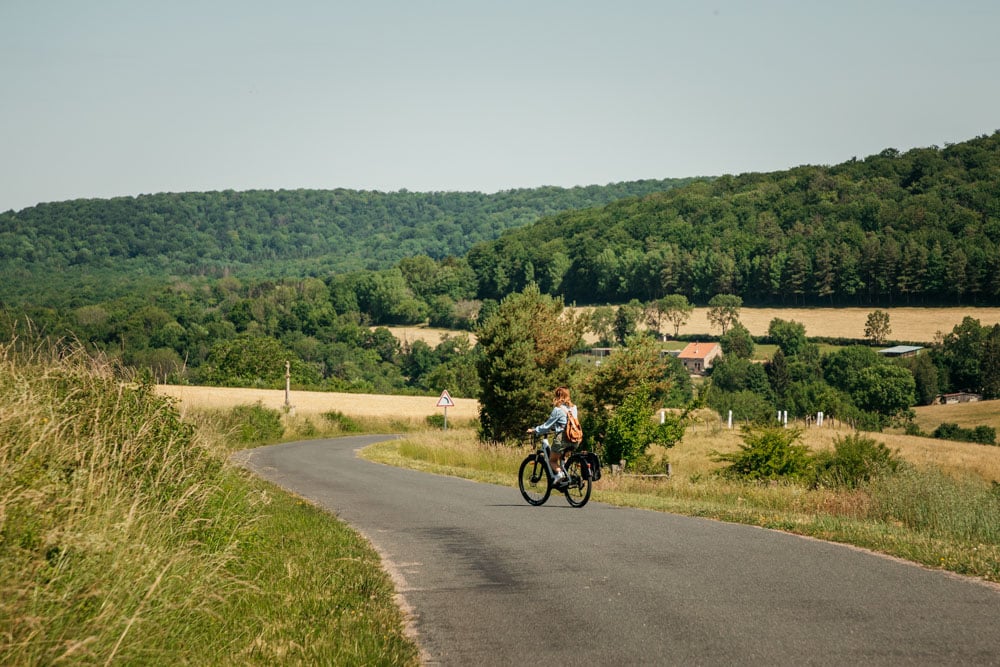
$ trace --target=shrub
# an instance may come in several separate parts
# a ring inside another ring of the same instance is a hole
[[[625,399],[609,418],[603,440],[606,460],[613,463],[624,459],[633,469],[644,471],[651,468],[648,451],[649,446],[655,444],[668,448],[672,447],[683,437],[684,427],[682,419],[676,415],[666,415],[663,424],[654,421],[654,414],[648,389],[642,388]]]
[[[277,441],[284,435],[284,429],[279,411],[266,408],[259,402],[252,405],[235,406],[229,411],[228,422],[232,427],[235,438],[241,443],[261,443]]]
[[[814,459],[815,486],[856,488],[876,476],[885,472],[893,472],[898,468],[900,461],[886,446],[869,437],[857,433],[842,438],[838,437],[834,443],[834,451],[820,452]]]
[[[769,427],[751,427],[743,431],[742,437],[744,441],[739,451],[725,454],[716,454],[715,460],[729,463],[718,473],[727,477],[754,480],[774,480],[784,478],[793,479],[805,477],[810,471],[812,462],[806,447],[797,443],[801,434],[800,430]]]
[[[982,444],[995,445],[996,443],[996,428],[985,425],[978,425],[973,430],[972,441]]]
[[[328,422],[337,426],[341,431],[352,433],[360,432],[362,429],[361,425],[354,419],[345,415],[339,411],[329,411],[322,414]]]
[[[957,441],[992,445],[996,445],[996,432],[995,428],[985,425],[981,425],[971,429],[961,427],[954,423],[942,423],[936,428],[932,434],[933,438]]]

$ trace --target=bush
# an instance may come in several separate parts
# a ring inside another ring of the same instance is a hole
[[[716,454],[715,460],[730,463],[718,473],[727,477],[752,480],[775,480],[783,478],[792,479],[802,478],[808,475],[811,469],[812,461],[805,446],[797,443],[801,434],[800,430],[769,427],[752,427],[744,430],[742,437],[744,441],[737,453]]]
[[[633,394],[627,397],[609,418],[604,437],[605,457],[608,462],[617,462],[623,459],[633,470],[644,471],[651,469],[652,462],[648,453],[649,446],[655,444],[668,448],[672,447],[683,437],[684,427],[681,417],[667,414],[663,424],[654,421],[654,413],[648,388],[641,388]]]
[[[354,419],[345,415],[339,411],[330,411],[323,413],[323,417],[332,424],[335,425],[342,431],[350,433],[356,433],[362,431],[361,425]]]
[[[815,486],[855,488],[885,472],[893,472],[898,468],[900,461],[886,446],[869,437],[858,434],[854,434],[842,438],[838,437],[834,443],[834,451],[820,452],[814,459]]]
[[[279,411],[263,407],[261,402],[251,405],[234,406],[229,412],[228,421],[233,429],[233,434],[238,442],[248,444],[254,444],[278,441],[284,434],[284,429]]]
[[[933,438],[991,445],[996,445],[996,432],[995,428],[985,425],[981,425],[971,429],[961,427],[954,423],[942,423],[936,428],[932,434]]]

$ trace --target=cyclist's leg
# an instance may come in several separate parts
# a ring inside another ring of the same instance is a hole
[[[563,462],[567,443],[564,442],[561,436],[561,433],[557,433],[554,440],[550,458],[550,466],[555,476],[558,477],[564,473]]]

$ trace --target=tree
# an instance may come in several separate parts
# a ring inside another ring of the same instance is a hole
[[[663,322],[665,318],[665,314],[660,306],[660,300],[655,300],[646,304],[643,311],[645,322],[649,330],[655,333],[657,337],[662,335],[662,331]]]
[[[720,345],[724,354],[728,357],[735,357],[745,359],[751,359],[754,353],[755,345],[752,337],[748,329],[737,321],[720,339]]]
[[[774,393],[778,399],[783,399],[786,395],[791,383],[791,379],[785,355],[779,347],[774,353],[770,361],[765,364],[765,370]]]
[[[634,421],[635,411],[643,412],[645,419],[651,419],[655,410],[664,407],[682,407],[692,399],[692,387],[689,375],[678,360],[661,354],[659,346],[652,338],[645,336],[634,336],[629,338],[625,347],[608,358],[583,384],[585,388],[581,393],[581,419],[586,433],[590,433],[605,450],[608,462],[616,462],[623,457],[634,463],[636,458],[624,440]],[[612,422],[622,406],[631,399],[631,407],[625,411],[633,416],[627,418],[622,414],[613,426]],[[670,422],[677,427],[681,422]],[[646,449],[644,444],[638,450]]]
[[[597,336],[599,344],[607,346],[613,342],[614,330],[615,313],[614,309],[609,306],[597,306],[590,312],[587,326],[588,330]]]
[[[768,335],[772,342],[776,343],[785,355],[789,357],[797,356],[805,350],[807,342],[805,326],[799,322],[783,320],[779,318],[773,318],[769,324]]]
[[[720,328],[723,336],[730,326],[739,320],[739,316],[742,305],[742,298],[736,295],[728,294],[717,294],[710,299],[709,304],[709,310],[707,316],[709,321],[712,325]]]
[[[283,386],[285,374],[285,361],[290,360],[293,380],[301,383],[315,381],[315,372],[273,338],[254,336],[241,336],[235,339],[217,343],[212,349],[206,364],[201,374],[201,380],[208,384],[228,386],[278,388]]]
[[[605,457],[608,462],[616,462],[624,460],[631,469],[642,471],[649,470],[651,465],[648,448],[654,444],[667,448],[672,447],[682,439],[685,430],[682,418],[675,414],[665,415],[662,424],[654,420],[655,411],[648,388],[641,386],[635,391],[629,394],[613,413],[607,423],[603,440],[605,451]]]
[[[984,399],[995,399],[1000,398],[1000,324],[995,324],[989,331],[983,342],[982,360],[980,365],[982,381],[982,390]]]
[[[855,404],[860,409],[890,417],[895,416],[915,404],[916,387],[913,375],[905,368],[888,364],[881,364],[860,369],[850,394]]]
[[[495,444],[519,438],[529,424],[541,422],[548,413],[547,400],[556,386],[569,384],[570,369],[565,359],[579,341],[583,326],[582,320],[566,320],[562,301],[542,294],[535,285],[529,285],[523,292],[510,295],[501,302],[498,309],[485,320],[476,332],[480,349],[477,365],[480,387],[479,391],[481,439]]]
[[[694,308],[694,306],[690,304],[685,296],[681,294],[671,294],[660,299],[657,303],[659,308],[663,313],[668,321],[673,325],[675,339],[679,334],[679,328],[687,323]]]
[[[621,306],[617,309],[613,326],[616,341],[623,346],[627,339],[637,331],[639,321],[642,315],[643,309],[641,303],[634,299],[627,304]]]
[[[922,353],[915,356],[899,360],[901,365],[907,368],[914,376],[917,403],[921,405],[930,405],[940,393],[940,384],[938,370],[929,353]]]
[[[858,373],[864,368],[878,364],[884,363],[884,359],[876,351],[869,347],[860,345],[856,345],[842,348],[824,357],[822,363],[824,380],[835,388],[845,391],[850,391],[855,384]]]
[[[864,333],[864,338],[870,341],[872,345],[880,346],[884,343],[891,331],[889,314],[881,310],[875,310],[867,316]]]
[[[975,392],[981,389],[983,380],[982,371],[983,347],[985,332],[978,319],[967,316],[944,338],[942,345],[942,355],[949,374],[952,390],[971,391]]]

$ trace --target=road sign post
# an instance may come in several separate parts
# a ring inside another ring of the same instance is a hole
[[[447,408],[455,405],[453,400],[447,390],[443,390],[437,403],[437,407],[444,407],[444,430],[447,430]]]

